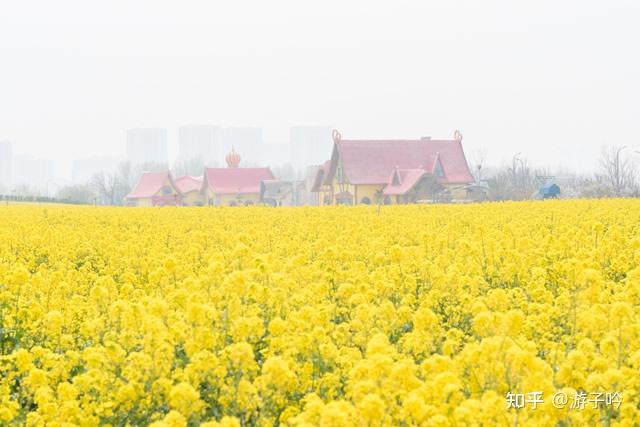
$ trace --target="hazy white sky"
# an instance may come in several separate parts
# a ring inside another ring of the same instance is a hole
[[[94,154],[124,154],[127,127],[167,127],[174,150],[180,124],[252,125],[264,127],[265,139],[286,140],[289,126],[305,124],[329,125],[340,129],[344,137],[447,137],[460,128],[468,155],[485,148],[490,163],[500,163],[519,151],[533,163],[558,164],[581,170],[592,168],[603,144],[621,144],[640,149],[640,4],[637,0],[437,1],[178,1],[0,0],[0,139],[12,140],[16,153],[31,153],[61,159]]]

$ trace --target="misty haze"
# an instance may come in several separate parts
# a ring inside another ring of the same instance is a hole
[[[106,204],[108,198],[90,183],[98,176],[115,174],[126,165],[130,169],[113,203],[122,204],[144,170],[169,169],[176,179],[185,174],[203,176],[203,166],[222,167],[232,146],[240,155],[244,167],[269,167],[278,180],[309,181],[310,167],[318,167],[332,156],[331,129],[338,129],[345,138],[354,140],[449,139],[457,128],[464,134],[464,154],[478,184],[505,188],[520,173],[527,175],[520,195],[497,188],[491,198],[529,198],[546,181],[535,177],[555,177],[567,197],[636,193],[637,130],[640,61],[633,54],[640,38],[636,23],[638,5],[632,1],[598,2],[544,2],[523,6],[500,1],[451,3],[401,2],[392,7],[374,2],[303,4],[292,2],[215,5],[207,2],[187,2],[179,7],[167,2],[111,2],[107,4],[67,3],[5,4],[0,19],[0,51],[4,65],[0,74],[0,193],[11,196],[69,196],[86,201],[90,195]],[[629,184],[611,183],[609,162],[618,153]]]
[[[639,0],[580,0],[520,2],[501,0],[296,1],[0,0],[0,419],[0,426],[229,427],[640,426],[640,4]]]

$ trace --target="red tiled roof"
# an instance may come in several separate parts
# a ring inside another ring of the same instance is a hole
[[[206,168],[204,175],[203,190],[207,186],[217,194],[260,193],[260,183],[264,180],[271,180],[276,179],[269,168]]]
[[[203,178],[202,176],[196,177],[188,175],[175,179],[175,184],[180,191],[184,194],[195,191],[200,191],[202,187]]]
[[[125,198],[129,199],[150,198],[157,194],[167,182],[175,189],[177,193],[181,195],[181,193],[174,183],[170,174],[167,170],[163,172],[147,172],[143,173],[135,187]]]
[[[383,184],[388,182],[389,175],[395,168],[410,169],[422,169],[432,173],[435,167],[436,159],[439,159],[444,175],[438,181],[444,183],[466,183],[473,182],[473,178],[469,170],[460,140],[341,140],[335,140],[330,172],[325,175],[325,182],[331,182],[335,174],[337,163],[337,156],[341,159],[344,173],[348,181],[353,184]]]
[[[311,190],[313,192],[318,192],[322,184],[323,178],[329,171],[331,164],[331,160],[326,160],[323,164],[319,166],[314,179]]]
[[[395,169],[392,174],[387,185],[383,191],[383,195],[403,195],[413,188],[418,181],[429,172],[423,169]]]

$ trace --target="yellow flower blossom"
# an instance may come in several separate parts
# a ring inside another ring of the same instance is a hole
[[[630,199],[439,205],[366,207],[202,209],[145,209],[20,205],[0,206],[0,425],[127,425],[233,427],[248,425],[326,426],[573,425],[640,425],[640,248],[640,201]],[[621,393],[621,406],[602,405],[581,412],[555,408],[550,402],[555,392],[572,393]],[[544,400],[536,410],[506,408],[506,393],[524,393],[542,391]]]

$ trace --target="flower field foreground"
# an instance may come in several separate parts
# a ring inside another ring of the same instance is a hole
[[[144,209],[49,206],[0,206],[0,425],[224,425],[358,426],[415,425],[640,425],[640,202],[632,200],[531,202],[474,205],[410,206],[348,208],[178,208]],[[506,398],[524,394],[525,404]],[[565,405],[558,404],[557,396],[568,397]]]

